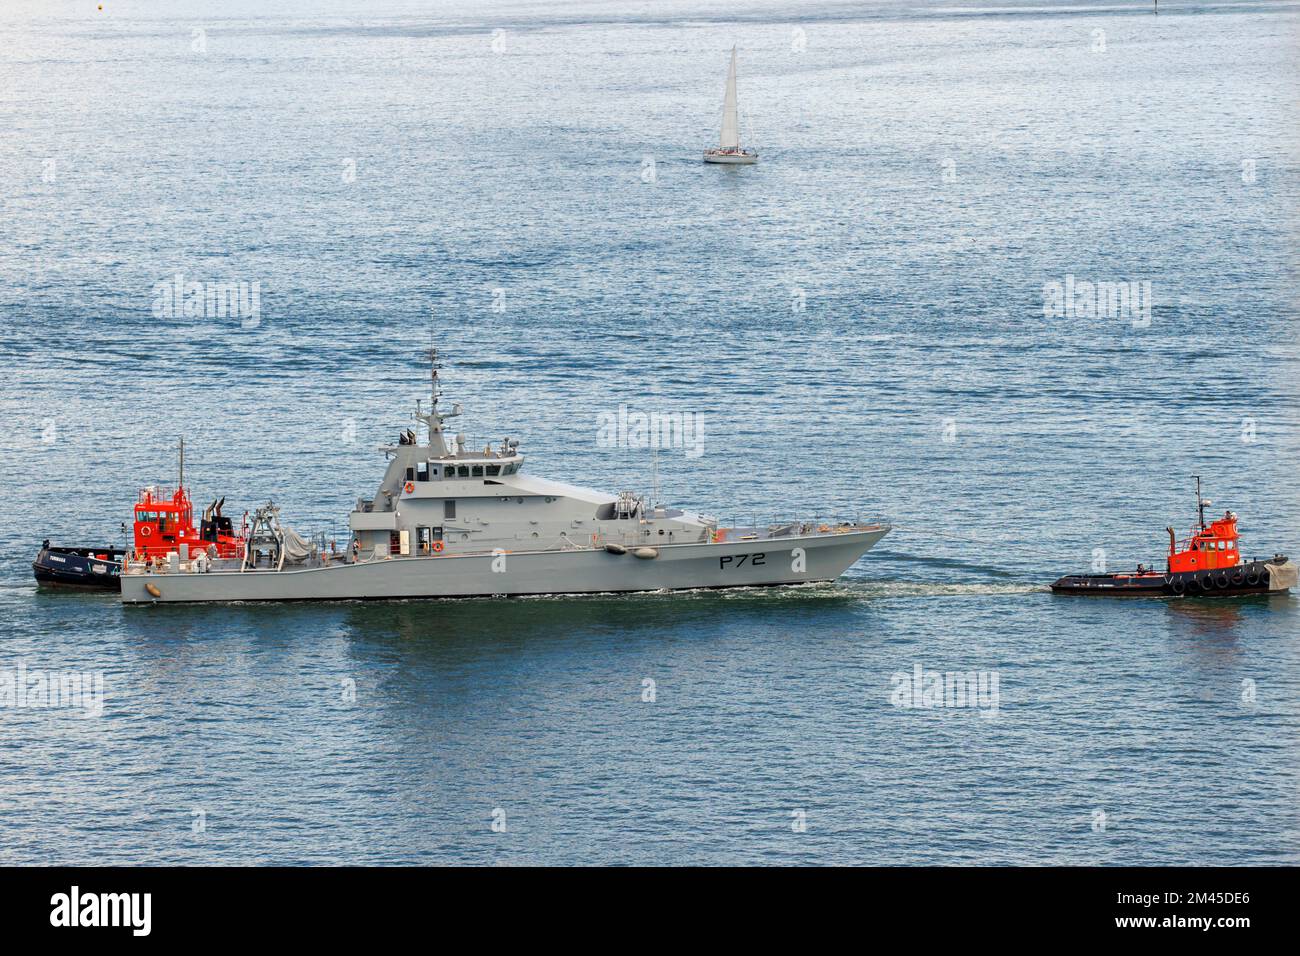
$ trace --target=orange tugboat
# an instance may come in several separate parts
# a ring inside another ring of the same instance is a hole
[[[204,559],[229,558],[242,555],[247,531],[247,513],[242,527],[237,534],[230,518],[221,514],[224,497],[205,508],[198,528],[194,525],[192,504],[184,485],[184,448],[181,444],[180,482],[175,490],[160,490],[156,485],[142,489],[132,512],[133,550],[104,547],[56,547],[46,540],[32,565],[35,578],[40,585],[49,586],[119,589],[123,557],[130,557],[137,562],[166,562],[174,553],[181,562],[204,555]]]
[[[1177,541],[1175,530],[1169,526],[1169,550],[1164,573],[1139,565],[1135,572],[1111,574],[1066,575],[1051,585],[1054,593],[1069,594],[1125,596],[1197,596],[1218,597],[1285,592],[1297,585],[1298,567],[1284,555],[1277,554],[1272,559],[1243,562],[1240,555],[1236,513],[1227,510],[1222,518],[1206,523],[1205,510],[1210,501],[1201,497],[1200,480],[1197,476],[1198,524],[1182,542]]]

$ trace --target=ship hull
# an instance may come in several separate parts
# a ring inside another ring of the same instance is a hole
[[[1051,587],[1054,593],[1080,596],[1227,597],[1286,592],[1296,584],[1296,565],[1288,560],[1275,560],[1269,561],[1251,561],[1232,568],[1192,572],[1164,573],[1067,575],[1054,582]]]
[[[387,558],[299,570],[189,573],[130,573],[122,577],[122,601],[127,604],[201,602],[371,600],[635,592],[786,585],[834,581],[888,532],[887,525],[872,529],[844,533],[719,543],[681,544],[654,547],[655,558],[637,557],[635,549],[621,555],[594,549]]]
[[[118,590],[121,569],[121,550],[113,549],[43,547],[32,564],[33,574],[39,586],[53,588],[71,588],[93,590]],[[109,560],[97,558],[96,554],[106,554]]]
[[[757,163],[759,157],[754,153],[736,153],[708,151],[704,153],[703,160],[707,163],[729,165],[748,165]]]

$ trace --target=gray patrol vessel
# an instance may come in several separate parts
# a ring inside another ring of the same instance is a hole
[[[125,560],[121,578],[121,599],[126,603],[384,599],[630,592],[800,584],[835,580],[891,530],[886,524],[796,522],[758,527],[721,527],[716,518],[652,504],[630,491],[613,495],[526,475],[518,442],[506,438],[498,447],[467,451],[463,434],[447,442],[446,421],[461,414],[461,406],[441,412],[438,354],[431,349],[432,389],[428,413],[418,403],[415,418],[427,427],[426,444],[408,429],[395,445],[380,446],[389,463],[375,496],[359,500],[350,517],[351,543],[341,552],[307,540],[279,522],[279,510],[271,503],[257,510],[243,537],[242,555],[231,559],[183,550],[152,561]]]

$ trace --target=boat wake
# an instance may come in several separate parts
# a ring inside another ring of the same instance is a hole
[[[1020,582],[990,583],[986,582],[961,583],[941,582],[876,581],[859,580],[847,581],[841,586],[862,598],[872,600],[941,597],[994,596],[1009,596],[1040,593],[1050,593],[1050,586],[1045,584]]]

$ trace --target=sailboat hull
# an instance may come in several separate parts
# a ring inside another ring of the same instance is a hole
[[[744,165],[755,164],[758,160],[758,155],[754,153],[741,153],[725,152],[709,150],[704,153],[703,160],[707,163],[734,165]]]

